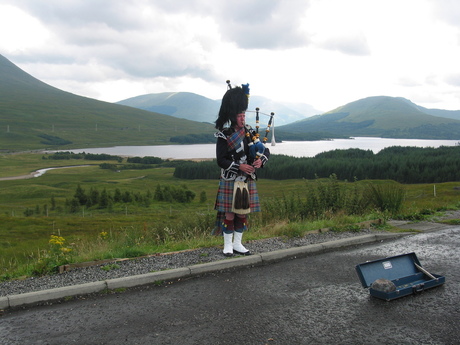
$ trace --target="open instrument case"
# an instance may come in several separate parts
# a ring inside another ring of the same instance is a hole
[[[355,266],[359,278],[364,288],[369,288],[369,293],[374,297],[388,301],[409,295],[421,292],[427,289],[439,286],[445,283],[445,277],[436,274],[432,274],[422,267],[415,253],[410,253],[367,262]]]

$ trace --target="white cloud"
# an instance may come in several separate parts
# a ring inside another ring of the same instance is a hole
[[[459,87],[460,85],[460,73],[455,73],[457,74],[452,74],[447,77],[446,76],[445,82],[450,85],[452,86]]]
[[[308,7],[308,1],[296,0],[287,1],[273,0],[259,0],[255,1],[237,0],[236,1],[216,2],[219,12],[218,18],[223,38],[235,43],[239,47],[245,49],[285,49],[294,48],[307,45],[309,41],[307,34],[302,29],[301,24]]]
[[[46,28],[35,18],[19,8],[9,5],[0,4],[0,32],[2,32],[2,38],[0,41],[0,47],[1,51],[12,54],[18,54],[31,48],[38,47],[46,44],[50,34]]]
[[[235,83],[250,83],[252,93],[279,101],[304,102],[326,111],[361,98],[378,95],[398,96],[421,102],[421,106],[460,110],[459,88],[460,32],[460,6],[457,1],[441,0],[289,0],[238,0],[228,1],[206,0],[179,0],[171,1],[149,0],[49,0],[42,2],[31,0],[0,0],[0,30],[12,33],[0,41],[0,53],[32,75],[56,87],[81,95],[108,101],[116,101],[146,93],[191,91],[217,100],[226,90],[225,80],[230,79]]]
[[[330,38],[319,44],[319,46],[325,49],[332,50],[337,50],[345,54],[352,55],[370,55],[370,50],[366,38],[361,32],[353,34],[352,32],[349,36],[338,36]]]

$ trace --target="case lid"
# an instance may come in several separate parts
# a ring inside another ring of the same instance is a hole
[[[367,262],[355,266],[355,268],[363,287],[367,288],[370,287],[373,282],[378,279],[385,279],[393,281],[399,278],[405,277],[419,273],[419,271],[414,264],[414,262],[421,266],[421,265],[416,255],[413,251],[412,253],[410,253]]]

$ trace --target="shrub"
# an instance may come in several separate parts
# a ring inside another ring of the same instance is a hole
[[[368,184],[368,193],[370,202],[377,210],[388,213],[391,215],[397,214],[400,210],[402,206],[405,196],[405,191],[403,187],[398,183],[394,182],[395,183],[375,184]]]

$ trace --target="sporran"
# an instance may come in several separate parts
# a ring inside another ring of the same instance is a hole
[[[248,184],[245,177],[240,176],[235,179],[234,184],[233,197],[232,208],[232,212],[239,214],[247,214],[251,212],[249,199],[250,199]]]

